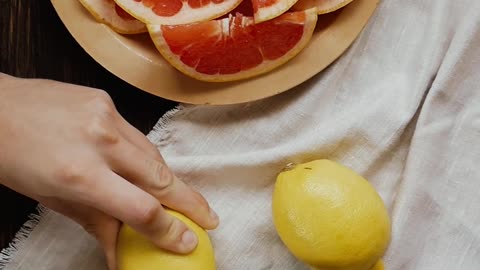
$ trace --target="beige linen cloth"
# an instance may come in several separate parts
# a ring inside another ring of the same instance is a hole
[[[383,0],[362,34],[345,54],[325,71],[297,88],[272,98],[246,104],[223,106],[198,106],[184,105],[163,117],[147,137],[160,148],[168,163],[178,176],[203,193],[221,217],[221,226],[210,234],[215,247],[218,270],[304,270],[308,268],[290,255],[277,236],[271,221],[270,198],[276,174],[289,162],[303,162],[320,158],[333,159],[350,167],[370,180],[386,203],[393,222],[393,238],[385,258],[387,270],[476,270],[480,268],[480,0]],[[105,270],[103,257],[94,240],[74,223],[56,213],[43,209],[41,216],[34,217],[24,228],[11,248],[2,252],[4,270]]]

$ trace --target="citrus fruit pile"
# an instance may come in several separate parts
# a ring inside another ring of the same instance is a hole
[[[117,32],[123,34],[139,34],[148,32],[155,46],[163,57],[175,68],[184,74],[201,81],[220,82],[242,80],[266,73],[286,63],[300,53],[308,44],[312,37],[319,15],[335,11],[348,4],[353,0],[79,0],[84,7],[100,22],[107,25]]]
[[[381,197],[367,180],[350,169],[334,161],[323,159],[294,165],[290,163],[277,177],[272,196],[272,221],[279,237],[291,254],[314,270],[384,270],[382,258],[390,242],[391,226],[389,216]],[[157,248],[147,239],[127,226],[123,225],[118,238],[118,270],[152,270],[161,269],[216,270],[214,249],[206,231],[183,215],[173,211],[167,210],[174,216],[185,222],[188,227],[198,235],[198,245],[192,253],[185,255],[174,254]]]

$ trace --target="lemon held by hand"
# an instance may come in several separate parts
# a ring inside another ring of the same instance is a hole
[[[198,244],[194,251],[186,255],[173,253],[159,248],[142,235],[125,224],[121,229],[119,235],[117,248],[118,264],[118,270],[179,270],[183,269],[194,270],[216,270],[215,262],[214,251],[208,235],[206,231],[198,225],[183,215],[175,211],[166,209],[167,212],[185,223],[198,237]]]

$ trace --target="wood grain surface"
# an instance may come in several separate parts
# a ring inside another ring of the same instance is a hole
[[[133,87],[109,73],[98,64],[78,45],[65,28],[48,0],[0,0],[0,72],[20,77],[31,78],[45,78],[104,89],[111,95],[119,111],[126,120],[145,134],[151,129],[158,119],[168,110],[174,107],[176,103],[148,94]],[[27,215],[35,210],[36,202],[22,196],[0,185],[0,249],[4,248],[11,240],[20,227],[27,220]]]

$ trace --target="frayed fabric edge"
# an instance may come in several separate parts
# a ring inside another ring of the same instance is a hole
[[[176,114],[177,113],[185,108],[186,106],[182,104],[179,104],[174,108],[166,112],[157,122],[152,129],[147,135],[147,137],[153,144],[157,145],[160,140],[163,133],[163,132]]]
[[[39,203],[36,208],[36,212],[29,215],[27,220],[16,234],[14,238],[10,243],[8,247],[5,248],[0,251],[0,269],[4,269],[12,260],[16,252],[21,249],[24,243],[29,237],[31,233],[42,219],[49,210],[49,209]]]

